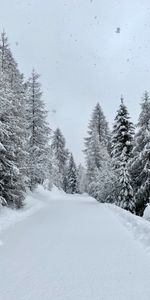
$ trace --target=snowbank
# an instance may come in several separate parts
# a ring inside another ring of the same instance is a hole
[[[44,189],[44,187],[39,185],[35,193],[37,194],[38,199],[41,199],[39,200],[43,199],[44,196],[44,200],[47,199],[48,201],[51,200],[61,199],[65,197],[66,195],[66,194],[63,190],[59,190],[56,186],[53,186],[51,191],[50,191],[46,189]]]
[[[42,208],[44,204],[40,201],[36,199],[36,193],[28,193],[25,200],[25,204],[24,208],[19,210],[11,209],[6,207],[2,207],[0,210],[0,232],[10,226],[17,222],[19,222],[26,218],[27,217],[33,214],[41,208]]]
[[[41,186],[37,186],[39,187],[33,192],[35,193],[28,192],[26,197],[25,202],[24,208],[19,210],[11,209],[6,207],[2,207],[0,210],[0,232],[10,226],[14,224],[23,220],[29,216],[37,212],[37,211],[45,206],[47,202],[53,199],[59,199],[64,194],[66,194],[64,192],[60,191],[55,187],[53,187],[52,191],[49,191],[45,189]],[[2,244],[1,240],[0,242],[0,246]]]
[[[147,220],[150,221],[150,204],[147,204],[147,207],[145,208],[143,217]]]
[[[118,215],[123,223],[133,234],[136,240],[140,241],[146,248],[149,252],[150,248],[150,224],[148,221],[141,217],[136,216],[127,211],[120,208],[114,205],[110,204],[105,204]],[[149,215],[150,217],[150,214]]]

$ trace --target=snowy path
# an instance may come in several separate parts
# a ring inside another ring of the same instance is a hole
[[[95,201],[89,198],[74,196],[68,196],[64,199],[51,201],[39,211],[25,220],[14,225],[1,233],[0,237],[4,243],[0,248],[0,300],[110,300],[150,300],[150,258],[145,252],[143,248],[134,240],[132,235],[121,223],[118,216],[112,211],[104,205],[99,204]]]

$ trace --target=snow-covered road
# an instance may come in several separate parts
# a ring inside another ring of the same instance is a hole
[[[106,206],[98,203],[92,199],[82,196],[64,196],[61,200],[57,199],[46,201],[46,205],[33,215],[19,223],[15,224],[1,233],[0,237],[4,243],[0,247],[0,300],[109,300],[150,300],[150,257],[142,247],[134,239],[131,232],[127,228],[123,226],[116,213]]]

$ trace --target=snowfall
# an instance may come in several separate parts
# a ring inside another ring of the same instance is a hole
[[[51,192],[45,191],[41,186],[33,193],[28,193],[24,210],[16,211],[6,208],[1,208],[0,213],[0,300],[118,300],[150,300],[150,222],[148,221],[150,214],[148,207],[145,213],[145,219],[133,215],[113,205],[101,204],[86,195],[68,195],[59,191],[55,187]]]

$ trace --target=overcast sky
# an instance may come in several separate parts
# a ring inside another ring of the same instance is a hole
[[[123,94],[133,120],[136,122],[139,112],[139,105],[142,94],[146,90],[150,90],[150,0],[144,0],[34,0],[0,0],[0,20],[1,30],[5,28],[15,57],[20,66],[20,70],[28,77],[33,67],[41,74],[41,81],[44,93],[43,96],[49,111],[49,123],[52,128],[59,126],[62,130],[66,138],[68,147],[74,153],[75,157],[78,162],[83,160],[83,137],[85,136],[88,122],[92,111],[96,103],[99,101],[110,124],[112,124],[116,111],[120,102],[120,95]],[[118,26],[120,29],[120,33],[115,33]]]

